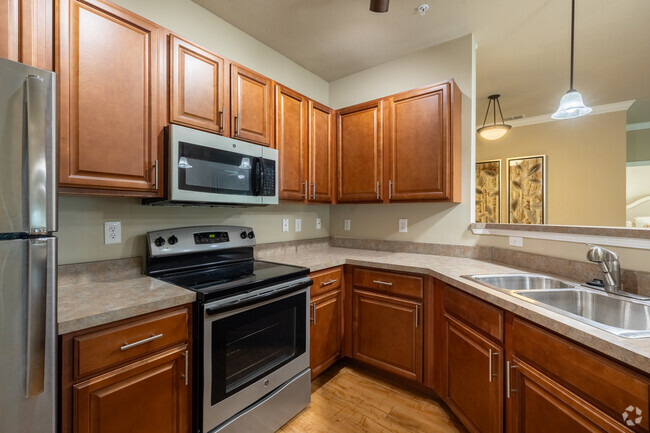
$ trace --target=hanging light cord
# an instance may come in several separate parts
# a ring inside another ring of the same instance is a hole
[[[495,105],[493,108],[493,124],[496,125],[496,107],[498,106],[500,114],[501,120],[502,118],[501,123],[504,124],[504,120],[498,97],[496,98],[489,98],[489,101],[486,113],[483,124],[483,128],[485,125],[485,123],[489,114],[489,110],[493,100],[495,101]]]
[[[485,125],[485,123],[487,119],[488,113],[489,115],[489,110],[492,103],[492,99],[489,99],[488,105],[486,113],[483,124],[483,128]],[[496,124],[496,119],[495,122]]]
[[[575,0],[572,0],[572,5],[571,28],[571,56],[570,79],[570,90],[568,91],[572,91],[574,90],[573,85],[573,76],[574,54],[574,32],[575,10]]]

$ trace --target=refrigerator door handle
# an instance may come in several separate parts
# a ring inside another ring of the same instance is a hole
[[[27,298],[27,305],[26,362],[26,387],[25,394],[26,398],[36,397],[44,391],[45,367],[46,321],[46,310],[48,277],[48,254],[50,249],[46,239],[30,239],[28,253]]]
[[[41,234],[47,232],[47,195],[46,191],[47,179],[47,162],[46,145],[47,141],[46,120],[47,105],[46,100],[46,85],[41,77],[34,75],[28,75],[26,81],[26,94],[25,99],[26,121],[28,181],[28,192],[29,226],[31,234]]]

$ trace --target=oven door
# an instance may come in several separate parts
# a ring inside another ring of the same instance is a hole
[[[277,204],[277,178],[276,173],[277,151],[226,137],[175,125],[170,125],[168,134],[169,148],[168,160],[169,178],[169,200],[183,202],[200,202],[246,204]]]
[[[233,302],[228,300],[214,302],[204,305],[203,414],[203,433],[209,431],[257,401],[309,367],[309,286],[312,282],[307,278],[298,290],[287,293],[280,287],[262,289],[257,293],[246,294],[250,298],[257,298],[252,304],[233,309]],[[235,303],[247,303],[251,300],[241,299]]]

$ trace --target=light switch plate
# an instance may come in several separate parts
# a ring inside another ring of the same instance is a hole
[[[282,221],[282,232],[288,232],[289,230],[289,219],[287,218],[283,218]]]
[[[121,243],[121,222],[105,222],[104,224],[105,244],[117,244]]]
[[[316,229],[319,230],[323,227],[322,226],[321,218],[317,218],[316,221]]]
[[[398,224],[399,233],[400,232],[407,232],[408,222],[408,220],[404,218],[400,218]]]
[[[344,219],[344,230],[347,231],[351,230],[351,220],[349,219]]]
[[[300,232],[302,226],[300,217],[295,220],[295,230],[296,232]]]
[[[523,247],[523,238],[521,237],[510,236],[509,239],[509,245],[512,246],[519,247]]]

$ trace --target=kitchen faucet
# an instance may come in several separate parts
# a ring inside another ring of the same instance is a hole
[[[598,264],[604,276],[603,286],[606,291],[615,292],[621,292],[620,273],[620,265],[618,255],[612,251],[598,246],[589,244],[591,248],[587,251],[587,259]]]

